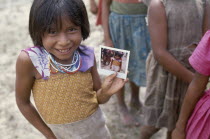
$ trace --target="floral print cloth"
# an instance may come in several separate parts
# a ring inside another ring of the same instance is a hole
[[[40,74],[43,77],[41,78],[47,80],[50,76],[49,62],[48,55],[45,51],[44,47],[38,46],[34,46],[23,50],[21,51],[25,51],[29,56],[34,66]],[[84,72],[88,70],[89,68],[93,66],[94,62],[94,51],[91,47],[83,46],[79,46],[78,50],[79,49],[80,50],[79,53],[82,59],[82,65],[80,69],[78,70]]]

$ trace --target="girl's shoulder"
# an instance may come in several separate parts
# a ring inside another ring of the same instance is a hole
[[[17,58],[17,64],[22,65],[28,66],[33,65],[30,59],[30,58],[26,52],[22,51],[21,51]]]
[[[94,55],[94,48],[89,46],[81,45],[80,45],[78,49],[79,49],[79,52],[83,54],[87,54],[88,55],[89,54]]]
[[[16,76],[19,76],[24,78],[25,77],[35,77],[35,69],[33,64],[30,58],[26,52],[22,51],[21,51],[17,58],[16,65]]]
[[[85,72],[86,71],[92,67],[94,66],[95,55],[94,54],[94,48],[92,47],[82,45],[80,46],[79,46],[78,50],[80,54],[82,61],[82,65],[79,71]]]
[[[46,53],[44,48],[39,46],[35,46],[27,48],[21,51],[25,52],[28,56],[28,58],[32,63],[33,65],[40,74],[44,80],[46,77],[46,79],[50,76],[49,63],[48,54]]]
[[[31,55],[38,55],[36,56],[41,55],[47,55],[47,53],[46,53],[44,48],[40,46],[35,46],[31,47],[21,50],[25,52],[30,56]]]

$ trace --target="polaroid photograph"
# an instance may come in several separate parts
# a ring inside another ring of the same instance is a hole
[[[129,58],[130,54],[130,51],[119,49],[114,48],[100,45],[100,50],[99,67],[99,73],[105,75],[109,75],[114,73],[117,72],[117,77],[124,79],[128,78],[127,77],[128,67]]]

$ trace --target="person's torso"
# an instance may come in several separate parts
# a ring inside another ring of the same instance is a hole
[[[92,48],[84,46],[80,46],[79,49],[83,52],[79,52],[79,56],[80,66],[76,72],[68,73],[60,73],[62,72],[52,73],[50,66],[51,61],[49,58],[49,54],[45,51],[44,47],[36,46],[22,50],[27,53],[33,64],[36,69],[37,73],[43,78],[39,79],[35,79],[32,90],[36,106],[40,114],[47,124],[60,124],[69,123],[81,120],[86,118],[96,111],[98,107],[98,105],[96,93],[93,89],[93,83],[91,71],[91,68],[94,64],[94,52]]]
[[[93,89],[93,84],[92,77],[90,71],[85,72],[78,72],[74,74],[65,74],[61,73],[53,75],[47,80],[39,79],[41,80],[36,80],[33,86],[33,90],[32,90],[35,103],[38,110],[41,115],[47,124],[59,124],[70,123],[81,120],[86,118],[92,114],[96,111],[98,107],[98,103],[96,93]]]
[[[193,44],[198,44],[202,36],[202,30],[204,14],[205,0],[163,0],[163,3],[165,7],[167,19],[168,29],[168,47],[169,49],[174,48],[185,47],[189,46]]]
[[[162,0],[166,11],[167,23],[167,31],[168,35],[167,42],[167,48],[170,53],[182,64],[189,69],[191,69],[188,59],[192,53],[199,42],[203,34],[202,29],[203,31],[203,20],[204,16],[205,0]]]

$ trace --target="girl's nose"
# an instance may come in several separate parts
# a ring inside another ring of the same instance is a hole
[[[59,45],[64,46],[68,45],[70,42],[70,40],[69,40],[67,35],[66,34],[62,34],[62,32],[59,36],[58,43]]]

